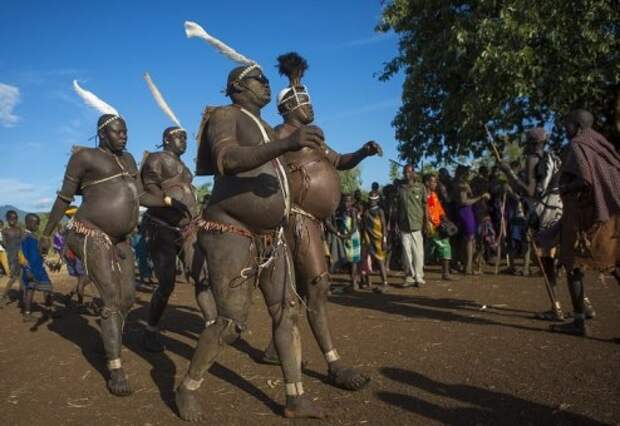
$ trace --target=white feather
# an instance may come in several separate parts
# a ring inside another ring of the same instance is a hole
[[[248,65],[256,64],[256,62],[246,57],[216,38],[210,35],[197,23],[190,21],[185,21],[185,30],[187,38],[197,37],[202,39],[213,46],[223,54],[232,60],[241,64]]]
[[[177,127],[182,128],[180,123],[176,116],[163,97],[161,93],[156,86],[148,73],[144,73],[144,77],[149,88],[157,104],[164,113],[174,122]]]
[[[73,85],[74,89],[77,93],[84,101],[87,105],[103,114],[111,114],[115,115],[120,116],[117,110],[99,98],[93,93],[80,87],[76,80],[74,80]]]

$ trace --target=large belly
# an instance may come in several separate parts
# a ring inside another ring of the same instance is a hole
[[[341,198],[340,179],[336,170],[325,158],[317,161],[307,163],[303,166],[303,170],[296,170],[289,173],[289,181],[294,202],[300,207],[317,218],[323,220],[330,216],[337,208]]]
[[[95,226],[116,240],[121,240],[134,230],[138,223],[139,207],[137,196],[137,189],[135,183],[127,180],[122,179],[117,181],[102,183],[85,189],[81,206],[76,214],[76,220],[84,220]]]
[[[240,224],[255,232],[259,233],[275,229],[281,222],[285,214],[284,198],[275,169],[271,163],[267,163],[259,168],[233,176],[218,176],[215,181],[212,194],[209,200],[209,204],[205,213],[207,218],[225,221],[224,216],[228,216]]]

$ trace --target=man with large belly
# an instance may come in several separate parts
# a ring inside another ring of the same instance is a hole
[[[99,117],[97,129],[100,145],[96,148],[75,148],[67,166],[62,186],[51,211],[48,223],[43,233],[47,240],[71,203],[75,195],[82,195],[82,202],[76,214],[67,227],[66,244],[82,261],[87,275],[95,285],[103,302],[100,321],[101,333],[110,375],[108,382],[108,390],[116,396],[130,395],[131,391],[121,360],[122,332],[124,321],[135,297],[134,266],[134,257],[127,238],[137,225],[139,204],[149,207],[173,206],[184,211],[182,204],[171,198],[158,198],[143,192],[134,158],[125,149],[127,141],[127,130],[125,122],[114,109],[104,104],[107,108],[99,111],[113,110]],[[74,82],[76,89],[81,97],[84,91]]]
[[[233,101],[232,105],[206,110],[201,126],[200,141],[197,163],[197,174],[215,174],[215,181],[209,203],[204,210],[198,236],[199,245],[206,255],[210,281],[217,307],[217,320],[205,329],[200,337],[188,371],[176,392],[176,404],[181,418],[188,421],[199,421],[203,416],[197,394],[204,374],[212,365],[223,346],[234,342],[247,327],[247,317],[253,288],[258,284],[263,294],[272,320],[275,345],[282,361],[282,369],[285,380],[286,402],[284,413],[286,417],[322,417],[323,413],[303,390],[301,368],[301,346],[298,327],[298,301],[294,293],[294,276],[288,251],[283,239],[283,228],[290,209],[288,185],[285,171],[278,157],[287,152],[322,144],[322,131],[312,127],[304,127],[287,138],[275,140],[272,129],[260,118],[260,110],[270,101],[271,93],[269,83],[259,66],[254,63],[235,68],[228,76],[227,94]]]
[[[196,246],[197,242],[191,218],[178,210],[168,207],[154,207],[147,210],[142,219],[149,254],[153,262],[158,285],[151,299],[143,343],[146,350],[159,353],[165,349],[159,338],[159,323],[175,286],[176,276],[176,260],[179,255],[185,268],[190,270],[195,286],[196,301],[207,323],[215,320],[216,312],[212,294],[207,289],[205,276],[203,272],[204,255]],[[141,169],[141,178],[145,191],[159,198],[169,195],[184,204],[188,211],[196,214],[196,200],[192,184],[193,176],[180,157],[186,151],[187,137],[185,130],[179,127],[168,127],[163,134],[163,150],[146,156]]]
[[[313,333],[328,364],[328,378],[333,385],[349,390],[359,390],[369,382],[369,378],[358,371],[344,366],[332,341],[326,309],[329,286],[328,266],[324,254],[322,238],[322,222],[335,212],[341,197],[340,182],[337,170],[352,169],[366,157],[381,153],[381,146],[371,141],[354,153],[340,155],[324,145],[318,148],[304,148],[295,152],[289,152],[284,155],[293,202],[286,234],[286,241],[290,248],[294,263],[297,289],[307,302],[307,316]],[[278,57],[280,73],[289,76],[290,86],[279,93],[278,108],[285,121],[275,129],[277,138],[285,138],[314,121],[314,114],[307,88],[300,83],[307,65],[306,61],[295,52]],[[280,363],[273,341],[266,350],[263,359],[266,363]]]

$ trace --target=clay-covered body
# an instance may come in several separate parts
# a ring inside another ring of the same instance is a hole
[[[286,163],[293,203],[320,220],[326,220],[337,208],[341,198],[340,179],[336,169],[339,156],[329,148],[322,150],[308,148],[304,148],[300,150],[286,153],[284,157]],[[287,137],[297,129],[286,123],[275,128],[278,138]]]
[[[191,172],[185,165],[182,160],[171,153],[163,151],[149,154],[145,160],[142,169],[142,179],[145,190],[149,190],[149,185],[156,185],[165,195],[173,198],[184,204],[191,213],[195,210],[196,203],[196,199],[192,183],[193,177]],[[148,209],[147,213],[152,216],[162,220],[172,226],[179,227],[185,226],[189,223],[190,219],[187,215],[178,210],[167,207],[152,207]]]
[[[236,107],[228,107],[217,108],[213,114],[208,132],[208,137],[212,144],[212,156],[220,173],[216,176],[212,193],[207,207],[204,212],[205,219],[238,226],[259,234],[275,229],[283,220],[285,213],[285,201],[278,176],[276,159],[272,160],[251,170],[240,172],[234,175],[227,175],[222,173],[221,157],[226,149],[226,144],[230,137],[235,137],[239,146],[257,146],[262,144],[262,138],[255,122]],[[266,123],[262,122],[269,137],[273,139],[273,131]]]
[[[71,157],[67,170],[67,175],[79,181],[79,186],[82,196],[82,202],[75,216],[76,220],[90,224],[107,234],[114,241],[123,240],[137,225],[138,221],[139,199],[138,188],[136,181],[138,171],[133,156],[127,152],[116,155],[98,148],[82,148]],[[97,181],[122,173],[122,175],[102,182]]]

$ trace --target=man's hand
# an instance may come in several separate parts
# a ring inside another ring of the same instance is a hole
[[[373,141],[369,141],[363,145],[363,149],[365,150],[365,155],[368,156],[372,156],[377,155],[381,157],[383,156],[383,152],[382,148],[377,142]]]
[[[431,222],[428,220],[426,220],[424,224],[423,231],[424,235],[428,236],[432,235],[433,230],[433,226]]]
[[[488,200],[492,197],[491,196],[489,193],[486,193],[482,194],[481,198],[484,199]]]
[[[310,125],[299,128],[289,136],[289,151],[298,151],[303,148],[306,147],[313,149],[323,149],[324,143],[324,136],[323,132],[319,127]]]
[[[192,214],[188,208],[185,204],[169,196],[165,196],[164,199],[164,203],[165,205],[174,209],[188,217],[190,219],[192,218]]]

